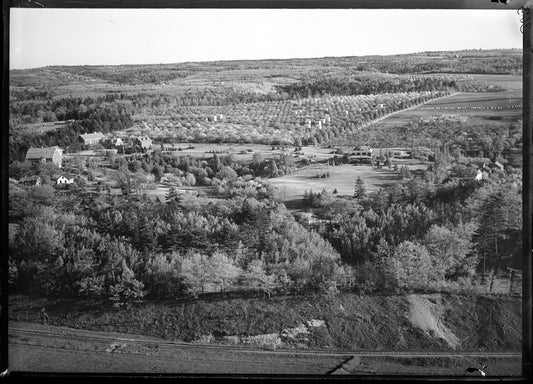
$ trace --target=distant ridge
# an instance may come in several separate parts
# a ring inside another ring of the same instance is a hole
[[[503,48],[499,49],[468,49],[453,51],[427,51],[396,54],[370,55],[352,56],[333,56],[311,57],[279,58],[249,59],[218,60],[198,61],[188,61],[168,63],[153,63],[133,64],[129,63],[119,64],[97,64],[59,65],[55,65],[40,67],[21,69],[10,69],[10,71],[29,71],[43,69],[80,68],[99,68],[103,67],[118,68],[128,68],[153,67],[164,68],[170,66],[208,64],[256,63],[261,62],[286,62],[306,60],[358,59],[373,58],[402,57],[426,55],[433,56],[431,55],[456,54],[460,55],[467,53],[477,53],[477,56],[483,56],[489,54],[496,55],[505,53],[507,55],[521,55],[523,50],[520,48]]]

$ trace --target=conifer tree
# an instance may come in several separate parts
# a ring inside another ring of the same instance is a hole
[[[272,160],[270,164],[269,175],[269,177],[278,177],[279,175],[279,171],[275,160]]]
[[[358,176],[356,180],[355,185],[354,197],[360,199],[366,197],[366,187],[364,181]]]
[[[165,204],[170,207],[174,207],[175,208],[180,207],[183,200],[182,195],[177,191],[175,187],[171,187],[168,192],[166,196],[166,200]]]

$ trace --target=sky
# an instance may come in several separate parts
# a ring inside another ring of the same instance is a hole
[[[352,10],[258,9],[57,9],[11,8],[10,13],[10,69],[33,68],[54,65],[95,65],[150,64],[222,60],[378,55],[447,50],[505,48],[522,48],[519,17],[515,10],[373,10],[356,9]]]

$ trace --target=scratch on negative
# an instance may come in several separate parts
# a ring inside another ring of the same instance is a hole
[[[42,7],[45,7],[45,5],[36,1],[32,0],[27,0],[28,2],[36,4]]]

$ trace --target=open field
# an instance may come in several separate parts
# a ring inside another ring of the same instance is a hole
[[[414,120],[428,116],[451,115],[465,116],[471,121],[487,123],[502,120],[515,121],[521,118],[522,114],[522,102],[521,91],[507,91],[498,93],[462,93],[428,103],[419,107],[404,111],[398,113],[380,121],[379,124],[383,126],[395,126],[404,125]]]
[[[296,200],[301,200],[306,190],[311,190],[316,193],[320,192],[324,189],[331,193],[336,188],[339,195],[353,195],[354,191],[355,180],[359,177],[364,181],[368,192],[374,192],[381,188],[398,182],[400,178],[399,171],[395,171],[386,167],[381,169],[374,168],[370,165],[361,165],[345,164],[337,166],[328,166],[324,164],[318,164],[300,169],[291,174],[276,178],[268,179],[268,183],[276,188],[277,192],[277,198],[284,202],[288,202]],[[428,164],[417,161],[409,160],[395,160],[399,166],[406,165],[412,170],[417,169],[426,169]],[[330,177],[326,178],[317,178],[316,175],[321,174],[329,171]]]
[[[165,150],[167,151],[171,151],[174,156],[188,156],[196,159],[201,158],[211,158],[215,153],[219,156],[223,156],[232,155],[236,161],[251,161],[254,154],[256,153],[261,155],[265,159],[273,158],[277,154],[284,153],[279,149],[272,150],[272,146],[268,145],[254,144],[225,144],[203,143],[174,143],[172,144],[164,144]],[[181,148],[181,150],[172,150],[172,148]],[[291,147],[286,147],[290,150],[294,149]],[[161,146],[157,145],[154,147],[157,148]],[[187,148],[190,146],[194,148]]]
[[[473,74],[472,77],[477,80],[503,87],[507,91],[499,92],[475,93],[467,93],[463,92],[446,97],[428,101],[427,103],[411,109],[399,112],[387,118],[380,121],[380,124],[386,126],[396,126],[406,124],[415,119],[430,115],[453,114],[465,116],[472,120],[487,122],[494,120],[516,120],[522,117],[522,78],[518,75],[503,75]]]
[[[18,126],[16,128],[17,133],[24,134],[40,134],[68,126],[69,123],[65,121],[57,121],[55,122],[49,122],[29,124]]]
[[[510,90],[522,91],[523,85],[523,80],[521,75],[494,74],[470,74],[469,76],[473,77],[474,79],[497,85]]]
[[[11,372],[95,373],[132,373],[217,374],[307,375],[383,375],[476,376],[465,371],[466,367],[488,364],[486,372],[489,377],[516,376],[521,375],[521,364],[520,353],[450,353],[375,351],[339,352],[320,350],[299,351],[291,350],[280,350],[274,351],[254,348],[169,342],[161,339],[127,334],[87,331],[28,323],[11,322],[9,333],[9,364]]]
[[[259,154],[265,160],[275,158],[276,155],[281,155],[289,153],[296,149],[292,146],[286,146],[282,147],[278,146],[267,145],[257,144],[242,144],[236,143],[228,144],[198,143],[175,143],[171,144],[164,144],[165,150],[169,150],[172,148],[181,148],[181,150],[173,150],[171,151],[174,156],[189,156],[193,158],[211,158],[215,153],[220,156],[232,155],[235,160],[250,162],[253,158],[254,154]],[[322,146],[303,146],[301,152],[304,153],[295,157],[295,162],[303,158],[309,158],[318,161],[324,160],[334,157],[333,150],[335,149]],[[352,147],[344,147],[343,150],[350,151]],[[155,145],[154,148],[159,148],[159,145]],[[188,149],[189,145],[195,148]]]
[[[517,91],[507,91],[496,93],[461,93],[437,100],[433,101],[429,101],[426,105],[420,107],[419,110],[433,110],[437,111],[442,110],[464,112],[478,112],[482,109],[485,113],[494,114],[498,114],[502,111],[514,110],[515,114],[521,112],[522,98],[521,92]]]

